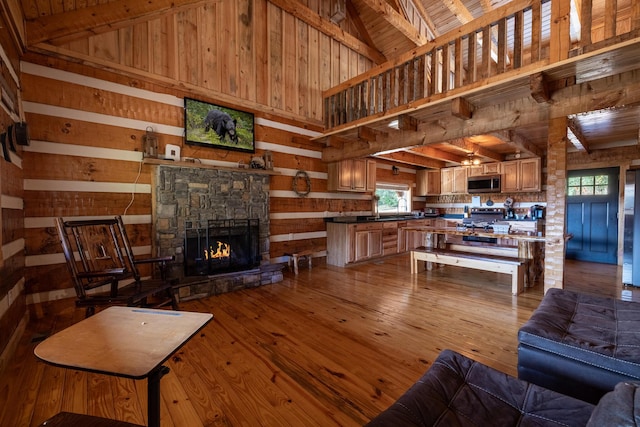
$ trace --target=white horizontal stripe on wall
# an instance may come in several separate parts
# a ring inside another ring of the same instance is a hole
[[[14,302],[16,297],[21,294],[24,290],[25,280],[23,276],[8,292],[0,301],[0,318],[2,318]]]
[[[151,126],[155,132],[165,134],[176,136],[184,136],[184,127],[172,126],[156,123],[152,125],[149,121],[145,121],[86,111],[31,102],[24,100],[23,105],[25,112],[84,121],[92,123],[135,129],[145,131],[147,127]]]
[[[285,234],[277,235],[273,235],[269,237],[270,242],[282,242],[287,241],[302,240],[318,238],[326,238],[326,231],[316,231],[318,232],[294,233]]]
[[[47,291],[33,294],[26,294],[26,303],[29,305],[70,298],[75,298],[76,294],[73,288],[67,288],[65,289],[59,289],[51,291]]]
[[[2,251],[3,259],[7,259],[15,255],[24,250],[25,246],[25,240],[22,238],[15,240],[6,244],[2,246]]]
[[[151,194],[151,184],[140,184],[100,182],[81,181],[51,180],[24,179],[24,191],[59,191],[82,192],[128,193],[132,193]]]
[[[322,157],[322,152],[313,150],[299,148],[295,147],[285,146],[278,144],[267,142],[260,141],[256,141],[256,148],[278,152],[282,152],[288,154],[307,157],[319,159],[323,158]]]
[[[12,165],[13,164],[20,169],[23,169],[22,162],[22,158],[15,153],[13,151],[9,150],[9,157],[11,161]]]
[[[260,125],[290,132],[304,135],[312,138],[317,137],[322,135],[322,133],[283,123],[277,122],[263,118],[257,117],[259,118],[255,118],[255,123]]]
[[[2,58],[3,62],[10,74],[15,83],[18,88],[21,88],[20,83],[20,79],[19,79],[15,69],[14,69],[11,61],[8,57],[3,47],[0,44],[0,57]]]
[[[28,217],[24,219],[25,227],[29,229],[38,228],[55,227],[54,217]],[[124,224],[151,224],[151,215],[126,215],[122,217]],[[65,216],[64,219],[73,221],[78,220],[88,220],[112,218],[116,215],[111,215],[109,216]]]
[[[23,73],[84,86],[134,97],[154,101],[173,106],[184,107],[184,100],[175,96],[150,91],[99,79],[61,70],[43,66],[27,62],[21,62],[20,66]]]
[[[305,198],[312,199],[333,199],[356,200],[364,200],[371,201],[371,195],[354,193],[339,193],[317,192],[311,191]],[[297,194],[292,190],[272,190],[269,192],[271,197],[292,198],[298,198]]]
[[[371,211],[361,211],[339,212],[326,211],[322,212],[296,212],[274,213],[270,214],[270,219],[298,219],[321,218],[329,218],[343,216],[367,216],[371,215]]]
[[[94,78],[66,71],[51,68],[27,62],[21,62],[21,71],[27,74],[39,76],[51,79],[102,90],[108,91],[177,107],[184,107],[184,99],[171,95],[159,93]],[[321,133],[296,126],[277,122],[259,117],[254,120],[256,124],[312,137],[319,137]],[[157,130],[154,126],[154,131],[163,133]],[[20,84],[17,80],[15,84]]]
[[[130,161],[139,162],[143,160],[143,152],[137,151],[94,147],[69,144],[55,143],[43,141],[32,140],[30,146],[25,146],[23,151],[48,154],[87,157],[114,160]]]
[[[21,198],[5,195],[0,195],[0,207],[3,209],[7,209],[24,210],[24,200]]]
[[[298,169],[280,168],[274,168],[274,170],[280,172],[282,175],[294,177],[299,171]],[[328,179],[328,174],[325,172],[305,171],[310,178],[321,179]]]
[[[28,267],[61,264],[66,262],[63,253],[53,253],[55,254],[50,254],[32,255],[25,257],[25,266]],[[151,247],[149,244],[144,246],[135,246],[131,248],[135,256],[144,255],[149,255],[151,252]]]

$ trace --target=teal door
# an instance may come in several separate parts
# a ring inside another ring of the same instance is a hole
[[[617,264],[618,210],[619,168],[613,168],[571,171],[568,172],[567,187],[566,232],[574,236],[567,242],[566,251],[566,258],[592,262]]]

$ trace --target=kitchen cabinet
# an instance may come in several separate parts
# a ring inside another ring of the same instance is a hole
[[[383,222],[351,223],[339,223],[327,222],[327,264],[341,267],[348,264],[373,258],[383,256]]]
[[[468,168],[466,167],[454,167],[452,168],[445,168],[441,169],[441,194],[462,194],[466,193],[467,176]]]
[[[421,169],[416,171],[416,195],[418,196],[439,195],[441,191],[441,179],[440,170]]]
[[[328,191],[335,191],[366,192],[375,191],[375,178],[376,168],[375,161],[368,159],[350,159],[328,164]]]
[[[398,253],[398,246],[397,239],[398,233],[398,221],[390,221],[382,224],[382,245],[383,255],[389,255]]]
[[[503,175],[502,180],[502,192],[535,192],[541,190],[541,165],[540,158],[532,158],[512,161],[502,162],[501,166]]]
[[[408,232],[405,228],[415,226],[433,226],[435,219],[414,219],[399,221],[378,221],[357,223],[343,222],[327,222],[327,264],[342,267],[352,263],[375,259],[387,255],[391,255],[404,252],[423,245],[421,232]]]
[[[403,239],[399,239],[399,246],[401,243],[402,247],[398,251],[403,252],[410,251],[418,247],[425,245],[424,232],[401,229],[400,231],[403,235]],[[422,220],[414,220],[409,222],[405,224],[405,227],[419,227],[434,226],[436,220],[428,219],[424,219]]]
[[[382,224],[376,224],[376,227],[366,227],[370,224],[366,224],[362,225],[356,225],[354,233],[354,257],[353,261],[357,262],[373,258],[382,256],[383,254]]]
[[[468,176],[494,175],[497,175],[501,173],[500,167],[501,163],[497,162],[488,163],[477,165],[473,165],[468,167]]]

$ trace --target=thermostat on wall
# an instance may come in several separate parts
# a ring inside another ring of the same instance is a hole
[[[180,153],[181,148],[179,146],[171,144],[167,144],[165,150],[165,159],[169,160],[180,161],[181,158]]]

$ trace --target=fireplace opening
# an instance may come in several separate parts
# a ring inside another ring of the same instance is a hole
[[[185,221],[185,229],[184,260],[185,276],[197,276],[212,275],[247,270],[259,266],[261,259],[259,247],[259,219],[225,219],[223,220]]]

